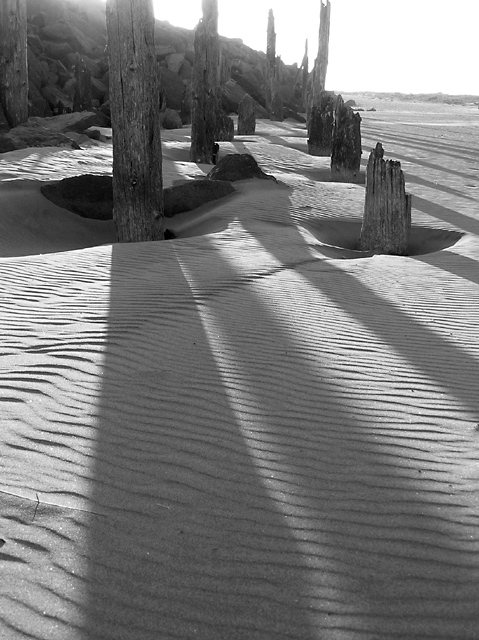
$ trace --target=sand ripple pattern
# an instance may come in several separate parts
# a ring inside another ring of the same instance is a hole
[[[196,638],[203,640],[330,640],[423,639],[475,640],[479,639],[479,434],[478,243],[471,232],[451,250],[416,258],[377,257],[360,260],[327,259],[305,225],[315,217],[359,216],[362,187],[315,185],[307,175],[295,175],[280,185],[241,186],[237,197],[224,205],[224,231],[172,242],[102,247],[2,260],[0,275],[0,392],[2,455],[0,462],[0,566],[0,638],[10,640],[162,640]]]

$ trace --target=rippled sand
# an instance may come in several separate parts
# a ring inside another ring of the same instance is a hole
[[[249,151],[280,182],[252,181],[237,183],[237,194],[171,220],[178,240],[130,245],[115,245],[113,223],[81,219],[49,202],[40,193],[41,182],[84,173],[111,173],[111,147],[106,144],[82,151],[30,149],[0,156],[0,436],[1,440],[0,503],[0,638],[8,640],[161,640],[198,638],[204,640],[343,640],[430,639],[470,640],[479,638],[479,296],[478,109],[417,106],[374,101],[377,111],[363,113],[363,161],[378,140],[388,156],[401,161],[412,197],[417,250],[413,257],[369,256],[353,250],[364,201],[364,186],[323,182],[329,161],[307,156],[305,127],[296,123],[258,122],[258,134],[221,144],[221,153]],[[203,174],[208,168],[187,163],[188,130],[164,133],[164,185]],[[449,238],[441,247],[430,238]]]

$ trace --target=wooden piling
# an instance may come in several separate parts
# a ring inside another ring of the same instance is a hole
[[[361,155],[362,154],[361,143],[361,134],[360,127],[361,119],[359,114],[354,112],[350,107],[345,106],[342,97],[338,95],[336,101],[331,149],[331,180],[339,182],[357,182],[359,179]]]
[[[11,128],[28,121],[28,84],[27,61],[27,12],[25,0],[0,0],[0,102],[9,127]]]
[[[202,0],[203,16],[196,29],[194,45],[195,53],[192,78],[191,133],[190,159],[192,162],[211,163],[212,153],[217,127],[216,123],[218,108],[219,45],[218,26],[218,0]]]
[[[279,93],[278,82],[278,66],[276,56],[276,34],[274,28],[274,16],[271,8],[268,15],[267,38],[266,61],[266,101],[267,109],[270,114],[270,120],[275,121],[283,121],[283,102]]]
[[[328,92],[323,92],[317,104],[312,106],[309,116],[309,128],[308,149],[309,155],[318,156],[329,157],[331,153],[335,105],[335,95]]]
[[[251,135],[255,133],[256,117],[254,100],[249,94],[245,94],[240,103],[238,109],[238,135]]]
[[[73,104],[73,112],[80,112],[84,110],[90,110],[92,107],[91,82],[91,75],[90,71],[86,66],[84,61],[81,55],[77,52],[76,56],[75,69],[75,80],[76,80]]]
[[[378,142],[375,148],[370,155],[367,167],[366,178],[366,192],[364,214],[360,238],[360,250],[374,250],[382,253],[398,255],[407,255],[407,251],[411,225],[411,196],[405,192],[405,181],[400,162],[391,160],[385,161],[383,157],[384,153],[382,145]]]

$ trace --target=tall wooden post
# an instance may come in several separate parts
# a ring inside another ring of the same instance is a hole
[[[107,0],[107,22],[110,75],[110,98],[113,135],[113,215],[120,242],[134,242],[163,239],[163,215],[162,160],[159,113],[160,109],[160,91],[154,45],[154,23],[153,0]]]
[[[274,16],[271,8],[268,14],[267,39],[267,46],[266,50],[267,66],[266,106],[270,114],[270,120],[275,121],[283,121],[283,103],[278,88],[278,69],[276,55],[276,34],[274,28]]]
[[[218,16],[218,0],[202,0],[202,6],[203,16],[196,29],[194,46],[195,52],[192,81],[192,101],[191,112],[192,124],[190,158],[192,162],[211,163],[217,126],[219,57]]]
[[[305,113],[307,112],[308,96],[308,90],[309,70],[308,47],[308,41],[306,38],[305,45],[305,51],[302,63],[302,98],[303,106]]]
[[[77,111],[90,110],[92,107],[91,82],[91,75],[90,71],[86,66],[81,54],[76,53],[75,74],[76,83],[73,104],[73,112]]]
[[[0,0],[0,101],[8,124],[11,128],[28,121],[28,81],[27,58],[27,13],[25,0]]]
[[[411,223],[411,196],[405,192],[405,182],[400,163],[396,161],[383,159],[384,153],[381,143],[377,143],[376,148],[371,152],[367,166],[365,207],[360,239],[360,250],[376,250],[382,253],[401,255],[407,255],[407,248],[409,239]]]
[[[329,42],[330,32],[330,17],[331,9],[330,0],[326,0],[326,4],[321,0],[319,36],[318,47],[318,54],[315,63],[313,93],[313,104],[320,99],[321,94],[326,88],[326,78],[328,63]]]
[[[361,119],[359,113],[354,113],[350,107],[345,106],[342,98],[339,94],[336,99],[332,140],[331,149],[331,180],[341,182],[357,182],[359,178],[361,156],[362,152],[361,143],[361,134],[360,127]]]
[[[308,147],[311,155],[330,155],[330,144],[327,139],[330,138],[330,133],[324,128],[323,124],[327,119],[327,114],[321,109],[329,106],[323,95],[325,91],[326,83],[326,75],[328,63],[329,40],[330,28],[330,14],[331,8],[330,1],[326,0],[326,4],[321,0],[319,36],[318,45],[318,53],[315,62],[313,73],[313,79],[308,108],[307,126],[309,135]],[[323,131],[326,136],[326,139],[321,138]],[[312,123],[315,118],[318,122]]]

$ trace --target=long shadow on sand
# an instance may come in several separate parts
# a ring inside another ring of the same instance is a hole
[[[404,134],[399,135],[395,135],[390,132],[386,132],[379,127],[373,127],[369,121],[362,131],[366,137],[370,137],[381,136],[382,139],[405,146],[418,149],[422,152],[428,152],[445,155],[449,158],[453,157],[462,161],[468,156],[474,160],[478,160],[478,152],[470,147],[453,145],[439,142],[423,135],[412,136]]]
[[[413,208],[423,212],[447,223],[457,225],[457,227],[475,235],[479,235],[479,220],[464,214],[421,197],[414,194],[413,199]]]
[[[416,157],[399,153],[395,150],[393,154],[395,160],[406,161],[426,168],[435,170],[474,181],[477,179],[477,174],[466,173],[459,171],[420,159]],[[384,136],[378,136],[378,138],[384,138]],[[377,140],[374,137],[373,140]]]
[[[313,638],[307,622],[307,607],[298,606],[306,568],[293,560],[299,555],[293,537],[263,484],[229,398],[228,389],[235,386],[235,378],[223,379],[201,320],[200,307],[208,305],[208,297],[199,300],[190,289],[171,243],[113,247],[108,341],[105,352],[104,379],[99,410],[93,501],[109,511],[109,517],[92,521],[90,551],[88,633],[91,638],[159,640],[165,638],[200,638],[207,640],[230,638],[281,638],[282,629],[292,629],[296,638]],[[192,253],[192,264],[216,261],[215,252],[196,240],[181,240],[184,254]]]
[[[228,251],[228,243],[209,237],[130,247],[113,246],[109,324],[98,425],[93,501],[109,511],[109,518],[93,520],[90,547],[89,638],[157,639],[161,638],[244,639],[390,637],[473,637],[479,618],[477,611],[478,586],[474,579],[464,522],[470,516],[468,498],[450,494],[446,481],[454,476],[443,461],[468,448],[446,402],[434,410],[410,394],[409,407],[395,407],[394,385],[432,382],[476,416],[479,412],[475,383],[479,369],[478,360],[400,309],[332,261],[316,260],[294,225],[270,236],[244,224],[251,237],[243,254]],[[377,396],[386,387],[370,367],[369,355],[386,345],[389,361],[379,375],[389,377],[391,400]],[[351,335],[352,353],[341,339],[346,326]],[[288,190],[278,187],[283,195],[281,207],[289,208]],[[250,268],[257,257],[261,268]],[[389,371],[398,366],[397,378]]]
[[[331,484],[328,499],[324,503],[324,479],[320,471],[326,462],[340,467],[356,511],[344,528],[338,527],[330,537],[325,536],[336,551],[338,573],[349,578],[342,583],[346,590],[354,583],[365,606],[361,629],[379,637],[391,637],[401,631],[408,639],[441,632],[447,637],[469,637],[479,622],[479,615],[472,601],[479,595],[479,586],[470,572],[473,600],[464,592],[459,600],[456,591],[462,581],[462,567],[467,564],[468,550],[455,543],[456,533],[448,533],[446,520],[453,531],[462,529],[460,512],[475,513],[460,497],[461,487],[444,502],[439,496],[446,488],[446,482],[439,481],[433,491],[404,476],[402,465],[415,453],[398,450],[412,437],[423,454],[427,448],[432,455],[424,467],[446,475],[448,465],[443,463],[448,454],[445,440],[464,440],[464,456],[477,455],[477,443],[454,423],[454,414],[440,396],[445,394],[452,399],[452,406],[461,406],[473,420],[479,419],[479,405],[475,382],[479,374],[479,360],[445,336],[414,318],[414,303],[409,314],[332,261],[308,260],[311,254],[305,243],[303,254],[295,252],[295,263],[291,264],[291,247],[263,233],[255,235],[255,226],[246,227],[264,249],[295,276],[294,280],[336,309],[339,316],[346,314],[352,325],[365,330],[373,344],[363,345],[365,350],[384,347],[387,354],[394,353],[403,362],[385,373],[393,389],[401,389],[411,407],[392,408],[386,421],[391,431],[386,435],[382,430],[384,415],[374,414],[374,405],[378,399],[367,394],[368,366],[368,358],[364,359],[365,376],[358,375],[352,385],[364,386],[364,403],[370,403],[370,411],[361,412],[361,402],[349,402],[355,391],[341,392],[321,376],[316,397],[335,399],[338,414],[345,417],[342,428],[332,428],[328,410],[318,402],[315,410],[319,420],[315,429],[338,436],[338,446],[317,457],[314,467],[319,474],[303,484],[313,495],[311,516],[327,512],[339,483]],[[358,522],[365,523],[357,513],[369,514],[371,526],[381,523],[371,535],[378,545],[372,544],[368,564],[367,553],[358,563],[353,548],[358,553],[367,535]],[[421,386],[430,381],[442,390],[435,400],[420,397]],[[344,355],[344,372],[362,358],[360,350]],[[377,464],[383,465],[383,477],[392,482],[389,488],[379,477],[369,483]],[[342,548],[341,535],[355,525],[355,537]],[[348,448],[355,463],[346,471],[342,457]],[[390,457],[381,455],[392,442],[399,449]],[[290,240],[294,246],[301,245],[302,236],[291,231]],[[293,305],[308,307],[300,297],[298,287]],[[420,613],[409,599],[413,592],[416,603],[422,602]],[[420,515],[411,507],[416,500],[421,502]],[[414,573],[407,568],[413,557],[417,561]],[[405,575],[410,575],[408,594],[403,582]],[[343,427],[347,432],[346,442],[340,442]],[[300,475],[299,468],[289,459],[289,465]],[[422,531],[419,547],[414,532]],[[424,417],[428,413],[434,416],[428,425]],[[314,367],[309,368],[310,381],[314,380]],[[276,317],[282,317],[279,303]],[[289,398],[296,400],[292,387]],[[285,292],[281,291],[278,300],[284,299]],[[355,332],[348,323],[348,333]]]

